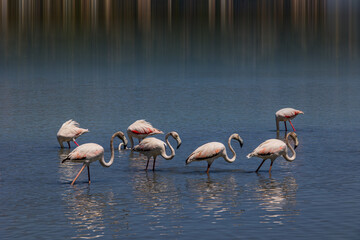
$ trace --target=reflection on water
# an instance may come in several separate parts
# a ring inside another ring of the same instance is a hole
[[[106,221],[116,225],[116,231],[119,231],[123,229],[128,230],[128,211],[124,209],[120,210],[116,209],[118,203],[114,198],[114,194],[110,191],[106,192],[92,193],[89,186],[85,188],[79,189],[76,187],[66,190],[62,195],[62,199],[66,206],[65,215],[68,219],[71,225],[73,225],[76,229],[76,235],[71,238],[77,238],[90,239],[102,237],[104,236],[106,231],[108,232]]]
[[[149,224],[149,228],[152,230],[157,229],[161,230],[162,235],[168,235],[171,233],[180,234],[183,228],[180,219],[182,218],[182,214],[181,214],[183,207],[180,201],[181,194],[179,189],[176,185],[174,176],[167,174],[162,174],[150,171],[150,172],[141,171],[134,173],[130,180],[133,189],[134,201],[138,202],[141,209],[140,214],[146,219]]]
[[[201,209],[202,212],[200,213],[202,217],[209,217],[214,218],[212,222],[220,221],[225,219],[225,215],[230,211],[235,215],[233,216],[238,216],[242,214],[242,210],[233,210],[239,208],[240,203],[239,199],[240,199],[241,192],[234,176],[232,174],[224,176],[224,178],[214,180],[208,175],[207,179],[186,179],[186,188],[189,193],[189,195],[195,203],[197,208]]]
[[[298,186],[294,177],[288,176],[281,180],[279,180],[272,178],[266,178],[259,174],[258,184],[255,187],[255,197],[259,202],[259,207],[266,212],[264,214],[259,216],[262,218],[261,223],[267,223],[284,224],[284,220],[289,218],[289,216],[299,215],[299,210],[296,209],[296,194]]]

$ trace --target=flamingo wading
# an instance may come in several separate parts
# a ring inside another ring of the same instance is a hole
[[[135,148],[134,147],[134,145],[133,138],[137,138],[139,142],[140,143],[144,138],[157,134],[162,134],[164,133],[160,130],[155,128],[148,122],[144,120],[138,120],[136,121],[128,127],[127,132],[131,145],[131,149]],[[118,149],[120,150],[122,145],[124,144],[120,143]]]
[[[152,137],[147,138],[143,139],[140,143],[133,148],[134,151],[144,154],[148,158],[146,168],[147,171],[149,163],[151,157],[153,157],[153,172],[155,169],[155,164],[157,156],[160,155],[165,159],[167,160],[171,160],[175,155],[175,153],[174,149],[170,143],[168,139],[169,136],[173,137],[177,142],[177,149],[179,148],[181,144],[181,140],[178,133],[174,131],[173,131],[166,134],[165,139],[166,143],[156,138]],[[169,155],[166,154],[166,144],[168,145],[171,151],[171,154]]]
[[[303,111],[298,110],[291,108],[285,108],[278,110],[275,115],[276,119],[276,127],[278,132],[279,130],[279,122],[282,121],[284,122],[285,127],[285,131],[287,131],[287,128],[286,121],[289,121],[295,133],[295,131],[296,131],[291,121],[293,119],[299,114],[304,114]]]
[[[211,166],[214,160],[220,157],[223,157],[227,162],[231,163],[235,161],[236,157],[236,153],[232,147],[231,144],[231,140],[233,139],[239,141],[241,148],[243,145],[243,141],[239,134],[235,133],[230,136],[228,140],[228,144],[229,148],[233,154],[233,158],[229,158],[226,152],[226,148],[225,148],[224,144],[223,144],[219,142],[210,142],[203,145],[197,148],[194,152],[190,154],[186,160],[186,164],[188,164],[194,161],[204,161],[204,160],[208,162],[207,173],[209,173],[210,166]]]
[[[85,133],[89,132],[89,130],[87,129],[80,128],[78,123],[76,122],[71,119],[63,123],[57,134],[57,139],[59,143],[61,148],[64,148],[63,143],[63,142],[67,142],[70,149],[70,141],[72,141],[78,146],[79,146],[75,139]]]
[[[270,139],[260,144],[254,151],[247,155],[247,158],[256,157],[262,158],[263,160],[257,169],[256,172],[258,172],[261,167],[265,161],[265,160],[270,159],[271,161],[269,172],[270,174],[273,163],[277,157],[282,156],[286,159],[286,160],[291,162],[295,160],[296,156],[296,154],[295,150],[299,143],[298,140],[296,133],[292,132],[291,132],[286,135],[285,142],[281,140],[277,139]],[[294,141],[294,148],[290,145],[289,141],[289,137],[291,137]],[[293,155],[290,157],[288,154],[288,148],[289,148]]]
[[[90,174],[89,165],[93,162],[99,160],[100,164],[105,167],[110,167],[114,160],[114,150],[113,141],[115,137],[119,137],[123,142],[126,148],[127,140],[123,132],[119,131],[119,132],[114,133],[110,140],[111,156],[110,160],[107,162],[105,162],[104,155],[104,148],[96,143],[89,143],[83,144],[73,150],[66,158],[62,160],[62,164],[66,161],[81,162],[84,164],[70,185],[73,185],[83,170],[87,165],[88,175],[88,180],[89,184],[91,183],[90,178]]]

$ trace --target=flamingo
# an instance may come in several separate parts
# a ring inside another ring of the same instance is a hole
[[[153,162],[153,172],[155,169],[155,164],[157,156],[160,155],[166,160],[170,160],[175,156],[175,152],[172,146],[169,142],[168,137],[170,136],[174,138],[177,142],[177,149],[179,148],[181,144],[181,140],[178,133],[174,131],[173,131],[166,134],[165,139],[166,142],[164,142],[160,140],[153,137],[146,138],[144,139],[137,145],[132,149],[135,151],[143,154],[148,157],[146,168],[145,170],[149,169],[148,168],[150,158],[153,157],[154,161]],[[166,144],[168,145],[171,151],[171,154],[169,155],[166,154]]]
[[[70,149],[70,141],[72,141],[78,146],[79,146],[75,139],[85,133],[89,132],[89,130],[87,129],[79,128],[79,123],[71,119],[63,123],[57,134],[57,139],[59,143],[61,148],[64,148],[63,143],[63,142],[67,142]]]
[[[163,134],[163,132],[162,131],[155,128],[148,122],[144,120],[138,120],[136,121],[128,127],[127,132],[128,136],[130,140],[131,145],[131,149],[135,148],[134,147],[133,137],[138,139],[139,140],[139,144],[144,138],[157,134]],[[120,143],[118,149],[120,150],[122,145],[124,144]]]
[[[277,131],[279,131],[279,121],[284,121],[285,129],[287,132],[287,128],[286,121],[289,121],[295,133],[295,131],[296,131],[291,121],[293,119],[299,114],[304,114],[302,111],[291,108],[283,108],[276,112],[276,123]]]
[[[206,160],[208,163],[208,165],[206,173],[209,174],[209,170],[214,160],[220,157],[223,157],[227,162],[231,163],[235,161],[236,157],[236,153],[232,147],[231,144],[231,140],[234,139],[240,142],[240,147],[244,146],[243,145],[243,141],[239,134],[235,133],[229,137],[228,141],[228,145],[230,149],[234,156],[230,159],[227,154],[226,151],[225,145],[219,142],[210,142],[203,145],[197,148],[194,152],[190,154],[186,160],[186,164],[188,164],[194,161],[199,161]]]
[[[295,150],[299,143],[298,140],[297,136],[295,132],[290,132],[286,135],[285,142],[281,140],[277,139],[270,139],[262,143],[252,152],[247,155],[247,158],[250,158],[254,156],[257,157],[264,159],[257,169],[256,171],[257,173],[265,161],[266,159],[270,159],[271,161],[269,172],[269,174],[271,174],[271,170],[273,163],[278,156],[283,156],[286,160],[291,162],[295,160],[296,156],[296,154]],[[294,149],[289,143],[289,137],[291,137],[294,141]],[[289,157],[288,152],[288,147],[292,153],[292,157]]]
[[[123,132],[120,131],[113,134],[110,141],[111,157],[109,161],[105,163],[104,156],[104,148],[96,143],[89,143],[83,144],[74,149],[66,158],[62,160],[62,163],[69,160],[75,162],[83,162],[83,165],[81,169],[78,173],[74,180],[72,181],[71,185],[73,185],[83,170],[87,165],[88,175],[88,180],[89,184],[91,183],[90,178],[90,174],[89,165],[93,162],[99,160],[100,164],[105,167],[110,167],[114,160],[114,152],[113,141],[115,137],[119,137],[123,142],[126,148],[127,140]]]

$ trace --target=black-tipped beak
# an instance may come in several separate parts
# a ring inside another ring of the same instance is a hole
[[[177,145],[177,150],[181,145],[182,143],[181,143]]]
[[[294,149],[296,149],[298,145],[296,145],[295,144]]]

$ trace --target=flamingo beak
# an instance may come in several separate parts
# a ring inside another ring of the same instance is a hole
[[[180,142],[177,146],[177,150],[181,145],[182,143]]]

